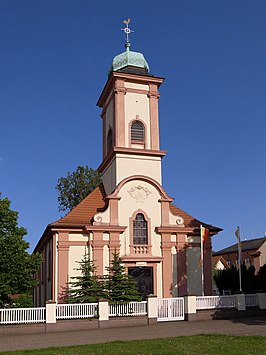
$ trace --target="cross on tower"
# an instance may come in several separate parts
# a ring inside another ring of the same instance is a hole
[[[129,36],[131,32],[135,32],[128,27],[128,26],[131,20],[130,19],[129,17],[128,19],[123,21],[124,25],[125,23],[125,28],[121,29],[126,35],[126,45],[130,44],[129,43]]]

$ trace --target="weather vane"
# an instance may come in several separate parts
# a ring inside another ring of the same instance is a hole
[[[126,35],[126,46],[130,45],[129,38],[130,33],[135,31],[131,30],[128,26],[131,20],[130,19],[129,17],[128,19],[123,21],[123,23],[124,23],[126,27],[120,30],[124,31],[124,32]]]

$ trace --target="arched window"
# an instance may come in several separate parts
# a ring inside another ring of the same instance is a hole
[[[112,129],[110,128],[107,135],[107,153],[112,149],[113,145],[113,136]]]
[[[140,142],[144,143],[145,137],[145,129],[144,125],[141,121],[137,120],[134,120],[131,126],[131,141],[136,142]]]
[[[133,244],[143,244],[147,245],[148,243],[148,233],[147,222],[145,219],[143,214],[142,213],[138,213],[136,216],[135,220],[133,222]]]

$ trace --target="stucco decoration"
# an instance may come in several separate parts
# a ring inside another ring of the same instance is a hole
[[[171,226],[173,224],[175,224],[181,227],[184,227],[184,219],[181,217],[170,212],[170,222]]]
[[[183,218],[178,216],[176,219],[176,224],[180,225],[184,225],[184,219]]]
[[[94,215],[94,224],[98,224],[102,223],[102,218],[101,213]]]
[[[100,212],[94,215],[93,220],[93,225],[107,224],[110,223],[110,211],[109,206],[104,212]]]
[[[143,203],[148,197],[151,193],[151,191],[144,187],[140,185],[137,186],[133,187],[128,191],[128,192],[133,199],[135,199],[135,202],[138,203]]]

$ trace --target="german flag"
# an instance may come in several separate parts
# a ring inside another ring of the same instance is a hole
[[[201,239],[203,243],[207,240],[209,234],[209,230],[201,225]]]

